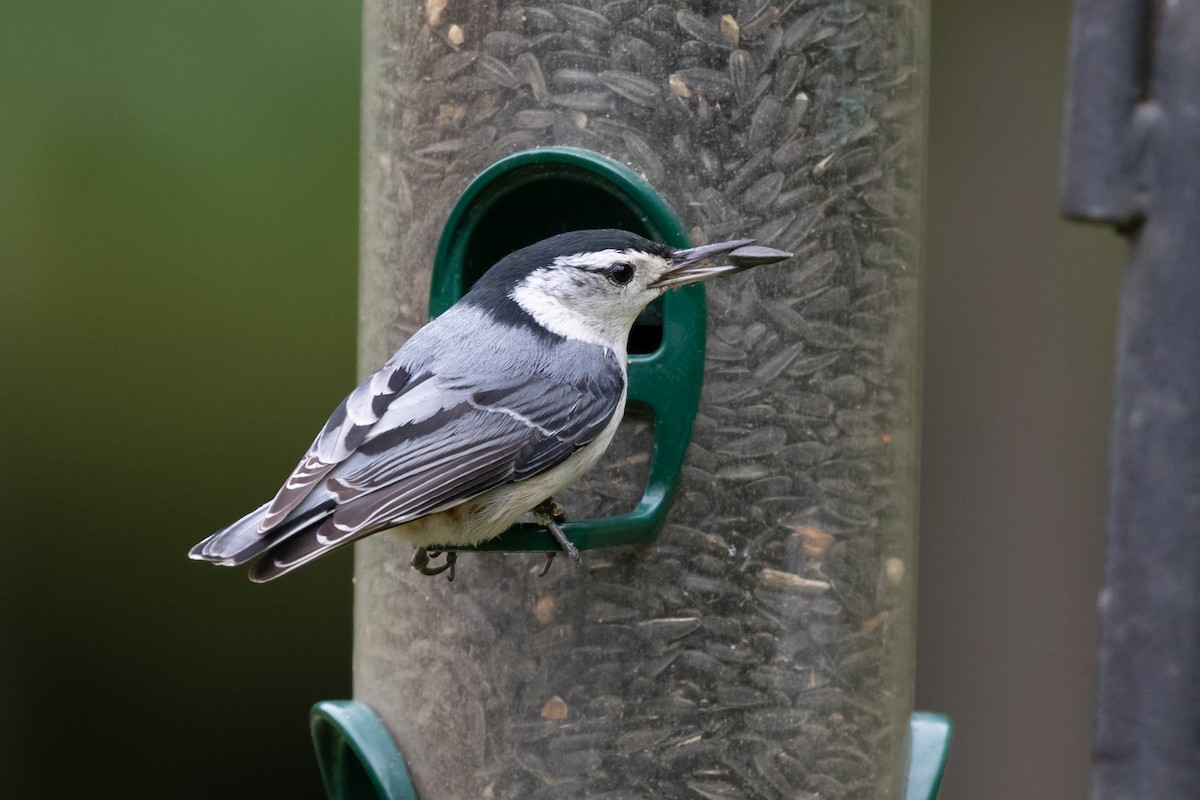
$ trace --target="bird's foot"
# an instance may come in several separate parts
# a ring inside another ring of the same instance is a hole
[[[423,575],[434,576],[449,570],[447,581],[452,582],[455,577],[455,569],[457,553],[452,551],[445,553],[445,563],[435,567],[430,567],[430,560],[443,554],[439,552],[430,553],[425,547],[418,547],[414,553],[409,565]]]
[[[565,508],[552,497],[547,499],[533,509],[533,514],[536,521],[548,530],[565,553],[578,564],[583,563],[577,547],[566,537],[558,523],[566,521]],[[556,552],[548,552],[546,563],[538,574],[540,578],[547,573],[555,557]]]
[[[548,516],[554,521],[558,523],[565,522],[567,520],[565,507],[553,497],[548,497],[532,510],[535,516]]]

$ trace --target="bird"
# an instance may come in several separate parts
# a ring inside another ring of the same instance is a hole
[[[552,532],[562,548],[578,561],[578,552],[558,527],[564,511],[552,497],[591,469],[612,441],[626,404],[628,334],[641,311],[665,291],[789,258],[793,254],[743,239],[678,249],[620,229],[596,229],[564,232],[514,251],[497,261],[453,306],[415,332],[386,363],[362,382],[337,407],[273,499],[191,547],[188,557],[228,567],[251,563],[248,578],[257,583],[270,581],[364,536],[390,529],[416,547],[411,566],[425,574],[454,573],[454,552],[446,551],[446,562],[433,567],[430,560],[449,548],[473,545],[498,536],[529,512]]]

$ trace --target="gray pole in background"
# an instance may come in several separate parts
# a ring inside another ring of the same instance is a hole
[[[1102,635],[1092,797],[1101,800],[1137,799],[1182,800],[1200,797],[1200,3],[1139,0],[1078,0],[1073,21],[1070,86],[1062,179],[1065,212],[1075,218],[1112,224],[1128,236],[1130,248],[1120,296],[1116,402],[1112,436],[1111,501],[1106,579],[1100,599]]]
[[[695,243],[747,235],[798,253],[794,261],[710,288],[705,385],[681,486],[665,530],[653,546],[585,551],[581,569],[562,558],[544,579],[534,576],[544,559],[528,552],[464,554],[454,584],[410,570],[411,546],[383,533],[356,545],[354,697],[377,711],[395,739],[423,799],[604,797],[895,798],[903,791],[912,700],[918,353],[918,269],[926,14],[923,0],[692,3],[612,2],[547,3],[369,0],[364,5],[360,372],[373,370],[426,319],[432,257],[450,209],[473,177],[507,154],[547,145],[587,148],[635,169],[671,203]],[[639,493],[648,450],[646,425],[632,421],[582,488],[560,497],[571,516],[627,510]]]

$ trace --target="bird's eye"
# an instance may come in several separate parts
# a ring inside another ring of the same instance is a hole
[[[632,280],[635,271],[633,265],[628,263],[620,263],[614,265],[607,273],[609,278],[614,284],[621,285],[626,285]]]

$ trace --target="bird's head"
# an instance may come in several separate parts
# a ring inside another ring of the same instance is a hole
[[[666,290],[714,278],[791,257],[791,253],[752,246],[755,240],[738,240],[682,249],[673,248],[623,230],[601,229],[563,233],[516,251],[497,263],[484,280],[505,294],[530,320],[557,335],[598,344],[623,352],[631,327],[642,310]],[[725,255],[730,263],[710,265],[711,260]]]

